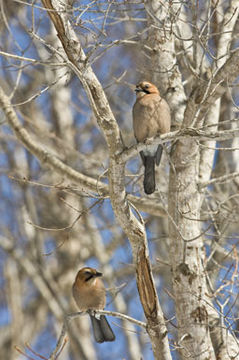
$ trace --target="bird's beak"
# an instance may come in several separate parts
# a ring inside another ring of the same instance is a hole
[[[103,274],[102,273],[97,271],[95,275],[95,277],[101,277]]]
[[[138,87],[137,87],[135,89],[136,94],[138,92],[144,91],[140,88]]]

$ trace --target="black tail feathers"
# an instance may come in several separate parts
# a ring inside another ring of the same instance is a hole
[[[101,343],[115,340],[115,336],[105,316],[104,315],[100,315],[99,319],[92,315],[90,315],[91,320],[92,324],[93,331],[94,337],[96,342]]]
[[[144,156],[144,164],[145,168],[144,177],[144,190],[146,194],[152,194],[155,190],[155,156]]]
[[[146,194],[152,194],[155,190],[155,164],[159,165],[161,158],[163,149],[163,145],[159,145],[155,154],[156,155],[146,155],[142,150],[140,153],[141,158],[144,166],[145,167],[144,178],[144,190]]]

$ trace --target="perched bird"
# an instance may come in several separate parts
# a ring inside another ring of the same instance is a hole
[[[133,128],[135,137],[138,142],[144,142],[148,139],[170,131],[171,118],[169,106],[165,100],[160,95],[159,91],[156,86],[149,82],[144,81],[136,85],[136,101],[133,107]],[[159,165],[163,149],[162,145],[151,146],[140,152],[143,164],[145,168],[144,177],[144,190],[146,194],[152,194],[155,190],[155,164]]]
[[[72,288],[73,296],[78,307],[80,311],[97,310],[103,310],[105,306],[106,300],[105,288],[103,283],[101,279],[102,273],[98,272],[95,268],[85,267],[78,271]],[[96,342],[101,343],[107,341],[115,341],[115,336],[105,316],[103,315],[96,315],[90,314],[94,336]]]

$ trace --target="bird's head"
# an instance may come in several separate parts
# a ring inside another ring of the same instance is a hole
[[[159,91],[155,85],[147,81],[143,81],[136,85],[136,86],[135,90],[137,98],[143,97],[144,95],[149,94],[159,94]]]
[[[103,275],[102,273],[97,271],[96,269],[88,267],[85,267],[81,269],[78,271],[76,278],[77,283],[78,281],[84,284],[90,284],[94,283],[96,278],[100,277]]]

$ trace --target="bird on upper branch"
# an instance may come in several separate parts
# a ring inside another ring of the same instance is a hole
[[[98,270],[88,267],[84,267],[78,271],[72,288],[73,296],[78,307],[80,311],[96,310],[103,310],[105,306],[106,300],[106,293],[104,285],[101,279],[102,273],[97,271]],[[94,315],[93,313],[89,315],[91,319],[94,337],[96,342],[101,343],[115,340],[115,336],[105,316],[103,315]]]
[[[171,120],[170,109],[166,101],[160,95],[159,91],[155,85],[146,81],[142,81],[135,87],[136,95],[136,101],[133,107],[133,128],[135,137],[138,142],[144,142],[149,139],[161,134],[164,134],[170,131]],[[140,152],[143,164],[145,168],[144,175],[144,190],[146,194],[152,194],[155,190],[155,164],[159,165],[163,149],[162,145],[150,145],[144,150]]]

